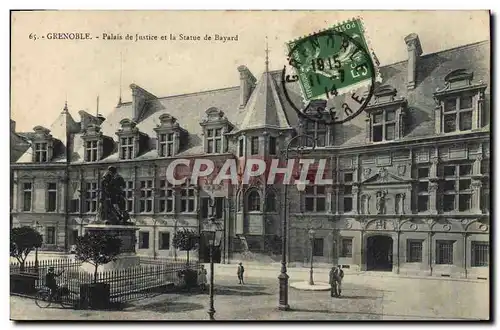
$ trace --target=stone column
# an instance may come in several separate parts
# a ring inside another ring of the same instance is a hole
[[[437,200],[438,196],[437,191],[438,193],[438,187],[439,185],[437,181],[431,181],[429,184],[429,213],[432,214],[437,214],[438,212],[438,202]]]
[[[473,180],[471,186],[472,184],[472,191],[473,189],[472,198],[472,212],[477,213],[481,213],[481,202],[482,182],[479,180]]]
[[[354,214],[359,214],[358,206],[359,194],[359,189],[358,185],[353,185],[352,188],[353,202],[353,206],[352,210]]]

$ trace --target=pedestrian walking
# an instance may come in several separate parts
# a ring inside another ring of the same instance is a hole
[[[203,292],[206,290],[207,280],[207,271],[204,267],[204,265],[201,265],[201,267],[199,271],[198,272],[198,283],[200,287]]]
[[[335,295],[336,297],[340,297],[341,295],[341,286],[344,275],[344,273],[342,269],[341,270],[341,265],[338,265],[336,269],[335,267],[334,273],[335,291]]]
[[[244,268],[241,262],[240,262],[238,266],[237,272],[238,280],[239,280],[239,284],[244,284]]]
[[[335,277],[335,273],[336,267],[334,266],[333,265],[329,273],[329,277],[330,291],[331,297],[334,297],[336,294]]]

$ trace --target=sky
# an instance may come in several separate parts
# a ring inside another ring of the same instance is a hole
[[[239,85],[238,65],[246,65],[258,79],[265,68],[266,35],[268,39],[270,70],[280,70],[286,62],[285,44],[289,41],[359,16],[363,21],[368,39],[382,66],[407,59],[407,51],[403,38],[412,32],[418,34],[425,54],[489,39],[489,13],[485,11],[243,11],[54,11],[39,12],[13,12],[11,20],[11,119],[16,120],[16,131],[29,132],[37,125],[49,127],[63,109],[66,99],[71,114],[78,122],[80,109],[95,114],[99,94],[99,112],[105,117],[117,104],[121,89],[123,103],[131,100],[130,84],[135,83],[158,97],[203,91]],[[90,40],[50,40],[40,38],[52,32],[75,32],[90,33],[94,38]],[[178,40],[137,41],[124,39],[128,33],[135,39],[135,34],[163,36],[176,35]],[[206,34],[213,36],[239,37],[237,41],[202,40]],[[123,36],[123,40],[102,40],[103,33]],[[180,34],[201,37],[200,41],[180,40]]]

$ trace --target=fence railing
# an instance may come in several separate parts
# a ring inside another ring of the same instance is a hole
[[[110,285],[110,296],[112,302],[123,302],[140,298],[147,294],[165,287],[171,284],[176,284],[180,279],[178,275],[178,271],[188,268],[198,271],[199,264],[197,260],[188,262],[182,259],[175,260],[167,258],[156,259],[140,257],[140,266],[128,268],[106,271],[101,271],[97,272],[96,283],[106,283]],[[70,294],[62,298],[68,303],[76,303],[80,298],[80,288],[82,284],[89,284],[94,283],[94,274],[83,271],[80,267],[83,263],[72,260],[64,259],[42,260],[38,265],[38,272],[34,262],[26,262],[22,273],[19,263],[11,263],[10,268],[11,275],[16,274],[36,277],[36,287],[39,288],[45,285],[45,277],[48,271],[49,267],[54,267],[56,275],[65,270],[57,279],[58,285],[68,287]]]

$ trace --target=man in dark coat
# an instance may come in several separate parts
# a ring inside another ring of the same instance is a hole
[[[54,268],[53,266],[49,267],[48,271],[45,277],[45,286],[47,286],[50,290],[50,297],[52,300],[58,291],[58,287],[56,279],[58,277],[62,274],[64,270],[57,274],[55,273]]]
[[[239,284],[244,284],[244,268],[241,262],[240,262],[238,266],[237,272],[238,280],[239,280]]]

